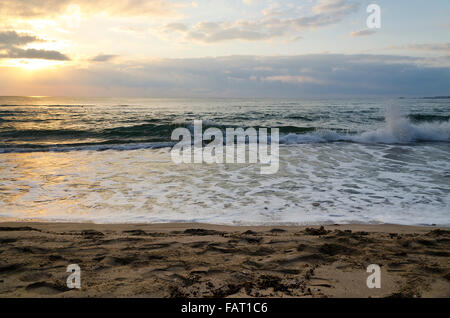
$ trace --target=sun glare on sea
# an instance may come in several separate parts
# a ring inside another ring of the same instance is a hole
[[[54,68],[62,64],[64,62],[60,61],[55,61],[39,59],[17,59],[12,60],[12,59],[5,62],[3,66],[22,68],[20,69],[31,71],[46,69],[50,68]]]

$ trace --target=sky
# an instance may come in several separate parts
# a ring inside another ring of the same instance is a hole
[[[263,0],[196,0],[192,1],[172,0],[0,0],[0,95],[57,96],[191,97],[270,97],[355,96],[421,96],[450,95],[450,0],[287,0],[283,1]],[[370,14],[366,9],[371,3],[380,6],[381,28],[368,28],[366,21]]]

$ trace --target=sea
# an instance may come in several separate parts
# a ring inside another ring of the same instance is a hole
[[[390,223],[397,224],[450,226],[450,98],[410,98],[388,97],[291,99],[227,99],[83,98],[53,97],[0,97],[0,220],[67,222],[128,223],[195,222],[235,225],[298,225],[359,223],[368,224]],[[171,148],[176,142],[170,139],[173,130],[180,127],[192,129],[194,120],[203,120],[207,127],[225,128],[229,127],[280,128],[279,169],[275,174],[261,175],[259,163],[225,163],[221,164],[191,163],[175,164],[171,158]]]

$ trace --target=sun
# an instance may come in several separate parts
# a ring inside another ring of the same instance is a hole
[[[30,71],[34,71],[38,70],[55,68],[63,63],[62,61],[58,61],[39,59],[11,59],[4,62],[3,65],[10,67],[15,67],[20,68],[24,70]]]

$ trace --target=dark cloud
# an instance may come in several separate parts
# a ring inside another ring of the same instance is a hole
[[[41,41],[41,40],[34,36],[28,35],[18,34],[17,32],[13,31],[5,31],[1,32],[0,30],[0,48],[5,48],[16,46],[20,46],[25,45],[29,43]]]
[[[376,33],[376,31],[372,29],[363,29],[365,30],[355,31],[350,33],[350,36],[355,37],[367,36],[372,35]]]
[[[119,55],[114,55],[100,54],[102,55],[98,55],[90,59],[90,61],[95,62],[108,62],[113,60],[117,58],[118,56]]]
[[[19,47],[35,42],[40,42],[44,41],[37,37],[30,35],[23,34],[19,34],[14,31],[4,31],[0,33],[0,47],[5,53],[0,54],[0,58],[9,58],[13,59],[17,58],[36,59],[56,60],[61,61],[70,60],[67,56],[57,51],[50,50],[32,49],[24,49]]]
[[[32,59],[42,59],[51,60],[64,61],[71,60],[67,56],[57,51],[50,50],[28,49],[12,48],[7,50],[7,54],[0,54],[0,58],[10,58],[15,59],[13,58]]]
[[[314,55],[265,57],[261,56],[235,56],[211,58],[177,59],[165,59],[144,63],[131,62],[116,64],[95,63],[88,69],[70,69],[56,78],[45,75],[40,80],[34,78],[34,85],[47,85],[50,89],[45,93],[74,94],[86,95],[93,91],[98,95],[106,95],[110,94],[128,96],[169,97],[264,97],[287,98],[325,96],[389,95],[397,96],[420,95],[444,95],[450,93],[450,67],[440,67],[428,64],[430,60],[405,56],[371,55],[314,54]]]

